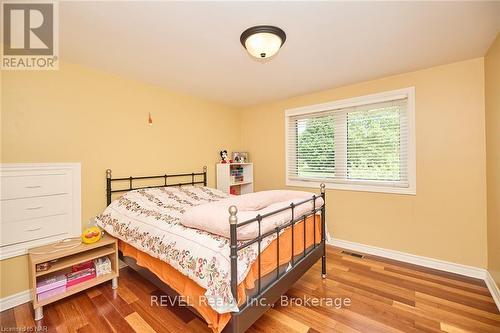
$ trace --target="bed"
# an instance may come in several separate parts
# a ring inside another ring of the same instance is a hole
[[[316,203],[325,201],[325,186],[321,186],[321,193],[299,201],[294,201],[284,207],[239,222],[237,206],[230,206],[227,213],[230,237],[224,237],[202,230],[187,227],[178,222],[182,215],[191,207],[227,199],[228,195],[207,186],[207,171],[205,166],[203,172],[139,177],[113,178],[111,170],[106,171],[106,194],[108,208],[96,218],[97,223],[109,233],[119,239],[120,257],[133,269],[152,282],[165,293],[190,305],[190,309],[204,320],[214,332],[243,333],[302,276],[317,260],[322,259],[322,277],[326,278],[325,235],[325,205]],[[261,231],[265,219],[286,212],[290,219],[271,230]],[[238,239],[238,229],[251,225],[258,229],[256,236],[245,240]],[[305,204],[309,208],[304,212]]]

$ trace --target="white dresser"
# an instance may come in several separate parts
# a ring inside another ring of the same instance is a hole
[[[81,220],[80,163],[67,163],[33,164],[0,164],[1,205],[0,234],[0,260],[15,256],[26,254],[28,248],[41,245],[70,237],[78,236],[81,231]]]

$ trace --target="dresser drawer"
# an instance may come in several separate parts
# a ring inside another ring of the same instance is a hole
[[[68,233],[68,229],[60,226],[68,226],[69,220],[68,215],[59,215],[57,216],[53,216],[15,222],[1,225],[1,241],[2,247],[8,245],[17,243],[30,241],[47,237]]]
[[[59,195],[44,196],[28,198],[5,200],[1,201],[1,224],[12,223],[12,222],[58,215],[69,214],[71,206],[69,194],[63,194]]]
[[[2,200],[31,197],[57,194],[70,193],[71,189],[71,176],[65,173],[54,173],[54,174],[26,175],[13,176],[9,175],[2,176],[1,183],[1,188]]]

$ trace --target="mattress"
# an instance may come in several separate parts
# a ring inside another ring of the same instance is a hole
[[[230,276],[230,239],[201,230],[185,227],[178,221],[187,208],[206,203],[226,199],[228,195],[218,190],[207,187],[185,186],[187,187],[165,187],[135,190],[128,192],[110,204],[103,213],[96,217],[97,224],[110,234],[143,253],[160,260],[176,270],[181,274],[194,282],[202,288],[208,304],[217,314],[224,314],[238,310],[237,302],[231,293]],[[258,256],[257,242],[238,252],[238,285],[242,284],[249,273]],[[276,238],[276,234],[272,234],[261,241],[261,252],[271,245]],[[286,249],[286,244],[283,244],[284,248],[280,248],[280,252]],[[291,244],[287,250],[291,253]],[[320,236],[315,239],[319,242]]]

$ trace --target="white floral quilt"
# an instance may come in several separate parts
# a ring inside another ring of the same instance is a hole
[[[166,262],[197,283],[206,290],[207,303],[218,313],[238,311],[236,303],[232,296],[230,282],[230,245],[229,239],[200,230],[186,227],[179,223],[179,219],[185,210],[190,207],[227,198],[227,194],[211,188],[203,187],[185,186],[187,187],[166,187],[135,190],[128,192],[110,204],[103,213],[96,217],[97,224],[113,236],[156,258]],[[238,252],[238,284],[243,281],[257,257],[257,242]],[[261,252],[277,237],[273,234],[262,241],[261,246]]]

